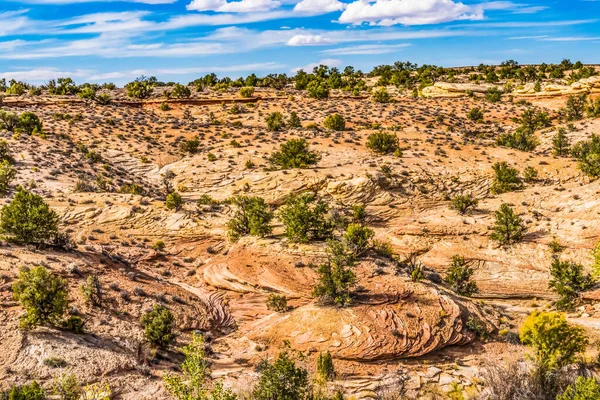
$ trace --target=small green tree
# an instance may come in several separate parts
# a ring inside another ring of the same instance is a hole
[[[523,129],[530,132],[535,133],[536,130],[546,127],[550,126],[551,122],[547,112],[540,111],[535,108],[530,108],[525,111],[518,117],[513,118],[513,121],[519,125]]]
[[[567,132],[565,128],[558,128],[557,133],[552,137],[553,150],[555,155],[561,157],[568,156],[570,152],[570,141],[566,134]]]
[[[502,92],[495,86],[488,89],[485,96],[486,100],[491,103],[496,103],[502,100]]]
[[[538,367],[542,372],[546,373],[560,369],[574,362],[577,356],[584,351],[588,343],[588,339],[585,337],[583,328],[570,325],[563,314],[552,312],[544,312],[534,311],[523,323],[520,329],[520,339],[522,343],[532,347],[534,351],[534,358]]]
[[[148,98],[152,95],[154,86],[154,80],[151,78],[147,78],[142,76],[134,81],[127,84],[125,86],[127,96],[138,99],[144,99]]]
[[[332,357],[329,351],[324,352],[326,353],[320,353],[317,360],[317,369],[316,367],[317,374],[320,379],[325,382],[334,380],[336,376],[335,370]]]
[[[7,192],[10,185],[12,181],[16,178],[17,172],[16,168],[11,165],[9,161],[4,160],[0,162],[0,194],[3,194]]]
[[[233,241],[239,240],[242,236],[247,235],[263,237],[271,233],[272,229],[270,223],[273,217],[273,213],[268,208],[263,198],[255,197],[250,197],[240,196],[233,199],[233,204],[237,205],[237,210],[233,217],[227,224],[229,238]]]
[[[600,384],[596,378],[594,377],[587,378],[580,375],[575,382],[567,387],[564,392],[556,397],[556,400],[593,400],[600,399]]]
[[[318,280],[313,291],[313,295],[326,303],[330,303],[339,306],[343,306],[349,303],[351,299],[350,292],[356,281],[356,275],[348,268],[354,265],[354,258],[346,249],[343,243],[338,241],[330,240],[327,247],[328,260],[319,266],[318,273]]]
[[[371,241],[374,236],[374,230],[356,223],[348,225],[348,226],[343,238],[346,249],[351,252],[354,257],[358,257],[371,247]]]
[[[11,155],[11,151],[10,147],[6,141],[2,140],[0,140],[0,162],[2,162],[6,161],[11,164],[14,162],[13,158]]]
[[[95,274],[91,274],[86,278],[86,283],[81,286],[81,291],[86,303],[90,304],[94,306],[102,306],[102,296],[103,298],[102,286],[99,277]]]
[[[387,133],[383,132],[377,132],[368,136],[366,144],[367,148],[377,153],[384,154],[391,154],[397,152],[399,149],[399,142],[398,137],[394,134]]]
[[[180,194],[176,192],[171,192],[173,193],[168,194],[166,198],[165,207],[166,205],[167,209],[172,210],[179,211],[183,205],[184,204],[183,199]]]
[[[478,206],[479,200],[474,198],[472,194],[467,194],[465,195],[458,195],[452,198],[450,207],[455,210],[460,214],[463,215],[469,212],[469,210],[473,209]]]
[[[144,333],[146,338],[149,342],[162,348],[168,347],[174,338],[172,331],[173,329],[174,317],[170,310],[163,306],[159,305],[155,305],[152,310],[144,314],[141,319],[141,323],[144,329]]]
[[[307,168],[318,163],[320,157],[317,153],[310,150],[308,142],[304,139],[291,139],[282,144],[279,151],[275,151],[270,158],[270,163],[275,167],[282,169]]]
[[[67,284],[65,280],[48,272],[48,270],[42,266],[37,266],[31,269],[23,268],[20,272],[18,281],[12,285],[13,296],[25,309],[26,313],[21,318],[21,327],[26,328],[31,328],[40,325],[57,325],[65,313],[68,306],[68,291]]]
[[[587,175],[595,179],[600,178],[600,136],[592,134],[590,140],[582,141],[579,142],[574,145],[571,150],[571,154],[579,160],[579,168]]]
[[[329,88],[327,87],[326,83],[322,82],[318,80],[313,80],[308,84],[307,89],[309,97],[316,99],[325,99],[329,98],[330,94]]]
[[[43,131],[43,126],[41,121],[37,115],[31,112],[23,112],[19,117],[17,128],[18,131],[29,135],[36,134],[41,134]]]
[[[381,88],[381,89],[374,92],[373,95],[373,101],[377,103],[389,103],[392,101],[391,97],[389,93],[385,88]]]
[[[587,94],[581,94],[579,95],[572,95],[568,97],[567,102],[564,108],[559,111],[559,113],[564,121],[576,121],[580,120],[584,118],[587,106]]]
[[[175,98],[181,99],[188,98],[191,96],[191,91],[189,87],[177,83],[173,86],[172,91],[172,96]]]
[[[283,312],[288,311],[287,297],[283,295],[279,295],[272,293],[267,297],[266,305],[269,310],[273,310],[279,312]]]
[[[310,192],[306,192],[299,194],[293,194],[288,197],[285,204],[279,211],[280,218],[284,225],[285,230],[285,234],[291,242],[305,243],[311,240],[322,240],[331,238],[333,234],[334,224],[327,216],[329,210],[329,206],[325,201],[318,199],[314,193]]]
[[[493,194],[500,194],[517,190],[523,186],[517,169],[509,166],[507,162],[503,161],[495,163],[492,167],[495,173],[495,179],[490,189]]]
[[[243,87],[241,88],[240,89],[240,93],[241,97],[248,98],[252,97],[254,95],[255,89],[254,87]]]
[[[290,115],[287,124],[290,128],[294,128],[297,129],[302,128],[302,124],[298,114],[294,111],[290,113]]]
[[[187,153],[194,154],[198,152],[200,146],[200,142],[199,138],[196,136],[192,138],[191,139],[182,141],[180,145],[180,150],[183,152]]]
[[[467,118],[472,121],[475,122],[482,122],[484,118],[484,111],[479,107],[473,107],[467,114]]]
[[[9,132],[14,132],[18,125],[19,121],[19,117],[14,113],[1,110],[0,109],[0,128]]]
[[[6,395],[6,400],[45,400],[46,396],[44,391],[42,387],[35,381],[31,382],[22,386],[15,386],[10,389]]]
[[[182,376],[175,376],[168,372],[164,376],[165,385],[170,394],[177,400],[237,400],[236,396],[228,390],[224,390],[220,383],[214,384],[211,390],[207,381],[210,376],[210,371],[208,362],[206,358],[204,341],[202,335],[197,333],[193,333],[191,342],[182,349],[185,356],[183,363],[181,364]]]
[[[286,351],[280,353],[278,357],[273,364],[267,362],[263,363],[259,379],[253,391],[253,398],[256,400],[304,400],[310,391],[309,386],[308,374],[306,370],[297,366]]]
[[[47,244],[58,235],[58,217],[56,213],[52,211],[40,196],[30,193],[19,187],[13,200],[8,204],[3,206],[0,212],[0,230],[7,240],[20,244]]]
[[[521,240],[522,236],[525,232],[526,228],[522,220],[507,203],[503,203],[500,208],[500,209],[494,212],[495,219],[495,223],[492,229],[491,239],[496,241],[503,245],[515,243]]]
[[[520,127],[513,133],[506,133],[499,136],[497,140],[498,145],[516,149],[527,152],[532,151],[539,145],[539,141],[535,135],[533,131],[525,127]]]
[[[454,255],[451,261],[451,265],[446,275],[445,282],[451,287],[453,291],[462,296],[470,297],[474,294],[478,292],[478,288],[475,282],[471,280],[474,272],[473,268],[469,265],[463,257],[458,255]]]
[[[53,389],[54,394],[58,396],[62,400],[80,400],[83,394],[83,391],[79,382],[75,375],[71,374],[63,374],[60,378],[54,382]]]
[[[268,115],[266,119],[267,127],[269,131],[279,131],[284,129],[286,125],[285,124],[284,117],[282,113],[277,111],[272,113]]]
[[[538,172],[534,167],[528,166],[523,170],[523,180],[528,183],[533,182],[538,178]]]
[[[583,265],[568,261],[562,261],[555,257],[550,268],[552,278],[549,283],[549,288],[556,292],[562,298],[555,304],[559,310],[569,310],[573,309],[575,299],[577,299],[579,292],[584,291],[592,287],[595,283],[591,275],[583,273]]]
[[[327,129],[335,131],[342,131],[346,129],[346,124],[344,119],[341,115],[337,114],[331,114],[326,117],[323,123],[323,126]]]

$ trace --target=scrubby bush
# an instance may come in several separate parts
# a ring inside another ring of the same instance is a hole
[[[323,123],[323,126],[327,129],[335,131],[342,131],[346,129],[346,124],[344,119],[341,115],[337,114],[333,114],[326,117]]]
[[[538,178],[538,172],[534,167],[528,166],[523,171],[523,180],[528,183],[533,182]]]
[[[60,277],[51,274],[47,269],[42,266],[37,266],[31,269],[23,268],[20,272],[18,281],[12,285],[13,296],[25,309],[26,313],[21,318],[20,324],[24,328],[31,328],[40,325],[57,325],[63,316],[68,306],[68,290],[66,281]]]
[[[367,148],[377,153],[384,154],[391,154],[399,151],[399,142],[398,137],[394,134],[387,133],[383,132],[377,132],[368,136],[366,144]]]
[[[501,101],[502,96],[502,92],[496,87],[492,87],[487,90],[485,97],[488,102],[492,103],[496,103],[500,101]]]
[[[580,120],[584,118],[587,106],[587,94],[581,94],[579,95],[572,95],[568,97],[565,107],[560,110],[559,113],[561,117],[564,121],[576,121]]]
[[[317,364],[316,371],[319,378],[324,382],[331,381],[335,379],[336,375],[335,368],[334,369],[333,359],[330,352],[326,351],[325,353],[320,353],[317,359]]]
[[[86,283],[81,286],[81,291],[86,303],[90,304],[94,306],[101,306],[102,302],[102,286],[99,278],[96,274],[92,274],[87,277]]]
[[[173,86],[172,91],[172,96],[175,98],[181,99],[188,98],[191,96],[191,91],[188,86],[185,86],[178,83],[177,83]]]
[[[297,129],[302,128],[302,124],[298,114],[294,111],[290,113],[290,115],[287,124],[290,128],[293,128]]]
[[[553,136],[552,140],[554,155],[561,157],[568,156],[570,152],[570,141],[566,134],[567,132],[565,128],[558,128],[557,133]]]
[[[58,396],[62,400],[79,400],[82,398],[83,392],[80,384],[75,375],[71,374],[63,374],[58,380],[54,382],[53,389],[54,394]]]
[[[374,236],[374,230],[356,223],[352,224],[348,225],[343,237],[344,244],[346,248],[354,257],[358,257],[370,248],[372,239]]]
[[[452,198],[450,207],[455,210],[462,215],[466,214],[469,210],[473,209],[478,206],[479,200],[474,198],[472,194],[467,194],[465,195],[458,195]]]
[[[507,147],[512,148],[523,151],[531,151],[535,149],[539,144],[539,140],[532,131],[528,129],[523,127],[519,127],[514,133],[506,133],[499,136],[497,140],[498,145]]]
[[[531,108],[523,112],[519,117],[513,118],[513,121],[518,124],[520,128],[533,133],[537,130],[543,128],[550,126],[551,122],[547,112],[540,111],[534,108]]]
[[[44,391],[42,387],[35,381],[31,382],[31,383],[20,386],[15,386],[10,389],[3,397],[0,392],[0,398],[8,400],[45,400],[46,396]]]
[[[19,122],[19,117],[14,113],[1,110],[0,109],[0,128],[9,132],[14,132],[18,126]]]
[[[519,242],[526,230],[526,228],[522,220],[507,203],[503,203],[500,208],[500,209],[494,212],[495,219],[495,223],[492,228],[491,239],[496,241],[503,245]]]
[[[253,391],[253,398],[256,400],[303,400],[308,396],[310,391],[308,373],[305,369],[296,366],[295,362],[291,359],[287,351],[283,351],[277,358],[273,364],[266,362],[262,363],[259,379]]]
[[[307,168],[317,163],[320,157],[317,153],[310,150],[308,142],[304,139],[290,139],[281,145],[280,150],[272,154],[269,160],[274,167],[282,169]]]
[[[596,118],[600,117],[600,97],[598,97],[594,100],[595,99],[590,99],[590,101],[586,108],[586,112],[588,117],[591,118]]]
[[[453,291],[460,295],[469,297],[478,292],[478,288],[475,282],[471,280],[474,272],[473,268],[469,265],[463,257],[455,254],[452,258],[450,267],[445,278],[445,282],[451,287]]]
[[[35,134],[40,134],[43,132],[43,128],[42,123],[38,116],[34,113],[30,112],[23,112],[19,117],[17,128],[17,131],[30,135]]]
[[[309,97],[317,99],[325,99],[329,98],[330,93],[328,88],[326,84],[317,80],[313,80],[308,84],[307,88]]]
[[[522,187],[522,183],[519,177],[519,172],[514,168],[509,166],[507,162],[503,161],[495,163],[492,167],[495,173],[495,179],[490,189],[493,194],[500,194],[517,190]]]
[[[12,164],[13,163],[13,159],[11,155],[11,151],[9,146],[7,142],[3,140],[0,140],[0,162],[6,161]]]
[[[51,243],[58,233],[58,215],[46,204],[42,198],[19,187],[13,200],[8,204],[3,206],[0,212],[0,230],[6,239],[19,244],[34,244],[38,245]]]
[[[389,103],[392,101],[391,97],[389,93],[385,88],[381,88],[381,89],[374,92],[373,95],[373,101],[377,103]]]
[[[198,152],[200,146],[200,142],[199,138],[196,136],[193,138],[188,140],[184,140],[180,145],[180,150],[183,152],[187,153],[194,154]]]
[[[484,118],[484,112],[481,108],[477,107],[473,107],[467,114],[467,118],[472,121],[475,122],[482,122]]]
[[[237,210],[233,217],[227,224],[229,239],[235,242],[245,235],[249,235],[262,237],[271,233],[272,229],[270,223],[273,217],[273,213],[268,208],[263,198],[255,197],[249,197],[239,196],[232,200],[233,204],[237,206]]]
[[[325,201],[318,199],[316,195],[310,192],[306,192],[299,194],[293,194],[288,197],[285,204],[279,211],[280,218],[284,225],[285,234],[291,242],[305,243],[311,240],[322,240],[331,238],[333,234],[334,224],[327,216],[329,210],[329,206]]]
[[[144,333],[147,340],[151,343],[160,347],[164,348],[168,347],[174,338],[172,331],[173,329],[174,317],[170,310],[163,306],[159,305],[155,305],[152,310],[144,314],[141,319],[141,323],[144,329]]]
[[[174,192],[167,195],[165,205],[167,209],[172,210],[179,211],[183,205],[184,203],[182,196],[178,193]]]
[[[339,306],[343,306],[349,303],[351,299],[350,292],[356,281],[356,277],[349,267],[353,266],[355,261],[353,256],[347,251],[343,243],[338,241],[329,240],[327,250],[328,258],[326,262],[320,265],[318,271],[318,280],[313,291],[313,295],[325,303],[330,303]]]
[[[549,282],[549,287],[561,297],[555,306],[560,310],[571,310],[580,292],[587,290],[592,287],[595,283],[591,275],[583,273],[583,265],[569,261],[565,261],[555,258],[551,264],[550,271],[552,278]]]
[[[128,97],[139,99],[144,99],[148,98],[152,95],[154,86],[154,82],[151,78],[141,77],[136,79],[136,80],[125,85],[126,93]]]
[[[279,131],[284,129],[286,125],[285,124],[284,117],[282,113],[280,112],[274,112],[270,114],[269,114],[266,119],[267,127],[269,131]]]
[[[288,310],[287,297],[283,295],[279,295],[271,293],[267,298],[266,304],[268,309],[279,312],[284,312]]]
[[[586,377],[581,376],[577,378],[576,382],[568,386],[563,393],[557,396],[555,400],[591,400],[600,399],[600,384],[595,377],[586,378]]]
[[[0,194],[3,194],[7,192],[10,185],[12,181],[16,178],[17,172],[16,168],[12,166],[10,162],[6,160],[0,161]]]
[[[243,87],[240,89],[240,93],[241,97],[248,98],[252,97],[254,95],[255,89],[254,87]]]
[[[571,150],[572,155],[579,160],[579,167],[582,171],[584,173],[594,179],[600,178],[600,136],[593,134],[589,140],[576,143]]]

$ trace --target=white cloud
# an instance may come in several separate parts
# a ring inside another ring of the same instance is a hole
[[[456,3],[451,0],[378,0],[374,1],[368,0],[358,0],[349,4],[338,20],[342,23],[356,24],[369,23],[375,25],[389,26],[398,24],[407,25],[415,25],[436,24],[458,20],[483,20],[483,8],[468,6],[460,2]]]
[[[281,2],[277,0],[242,0],[238,1],[216,0],[193,0],[187,7],[188,10],[201,11],[228,12],[235,13],[245,13],[267,11],[278,8],[281,4]]]
[[[401,49],[411,46],[411,44],[383,45],[376,44],[374,45],[362,45],[356,46],[344,47],[333,49],[325,50],[320,53],[326,54],[333,55],[373,55],[393,53]]]
[[[302,0],[294,6],[294,11],[297,12],[309,14],[319,13],[319,14],[332,12],[339,11],[343,10],[347,5],[337,0]]]
[[[296,35],[287,41],[287,46],[303,46],[322,45],[331,43],[332,41],[320,35]]]
[[[11,0],[17,2],[29,4],[44,5],[62,5],[84,3],[94,2],[98,2],[98,0]],[[166,4],[171,4],[176,2],[179,0],[101,0],[104,2],[123,2],[145,4],[153,5]]]
[[[50,80],[68,76],[74,78],[84,78],[89,76],[90,71],[83,70],[65,71],[53,68],[37,68],[37,69],[6,72],[0,73],[0,79],[4,78],[8,80],[12,79],[30,82],[44,82]]]
[[[342,61],[338,59],[323,59],[318,62],[314,63],[310,63],[310,64],[292,69],[292,73],[296,73],[301,70],[307,71],[311,71],[316,67],[320,66],[321,65],[325,65],[329,67],[339,67],[342,65]]]

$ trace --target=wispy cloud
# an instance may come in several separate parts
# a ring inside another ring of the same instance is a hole
[[[404,43],[403,44],[389,45],[383,45],[379,44],[371,45],[363,45],[330,49],[321,51],[322,54],[337,55],[372,55],[393,53],[404,48],[412,46],[410,45],[412,44]]]

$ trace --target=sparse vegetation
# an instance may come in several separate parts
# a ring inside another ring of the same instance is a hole
[[[243,236],[248,235],[262,237],[271,233],[272,229],[270,223],[273,217],[273,213],[268,208],[263,198],[255,197],[248,197],[240,196],[233,199],[232,203],[237,206],[237,210],[231,220],[227,224],[229,240],[236,241]]]
[[[384,154],[391,154],[395,153],[399,151],[399,143],[398,139],[396,135],[383,132],[378,132],[372,134],[368,136],[366,146],[369,149],[377,153]]]
[[[174,317],[170,310],[163,306],[159,305],[155,305],[152,310],[144,314],[141,319],[141,324],[144,329],[144,333],[147,340],[154,345],[163,348],[168,347],[174,339],[173,331]]]
[[[503,245],[513,244],[520,241],[526,230],[526,228],[522,220],[507,203],[503,203],[500,208],[500,209],[494,212],[495,219],[495,223],[492,229],[491,239],[496,241]]]
[[[452,258],[450,267],[445,278],[445,282],[451,287],[453,291],[462,296],[470,297],[478,292],[478,288],[475,282],[471,281],[474,270],[462,256],[456,255],[455,254]]]
[[[274,152],[270,158],[270,163],[275,167],[281,169],[306,168],[316,164],[320,158],[316,152],[310,150],[308,142],[304,139],[291,139],[282,144],[279,151]]]

